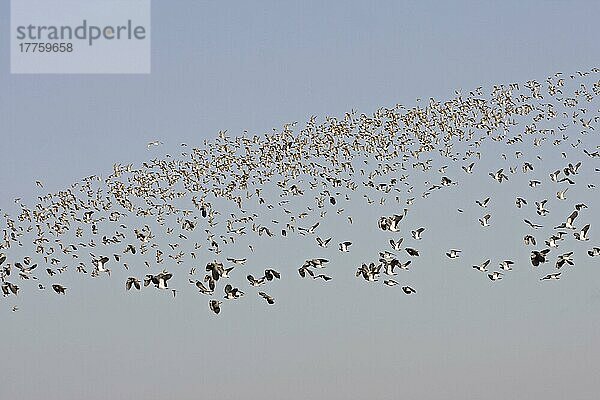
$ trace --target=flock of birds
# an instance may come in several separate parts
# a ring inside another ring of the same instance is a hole
[[[519,217],[528,231],[521,241],[534,269],[544,264],[554,264],[553,270],[540,273],[539,280],[558,280],[566,267],[574,265],[574,250],[558,251],[559,246],[569,247],[574,242],[590,242],[591,223],[582,221],[592,204],[584,198],[570,198],[581,185],[581,175],[593,176],[578,195],[595,192],[600,153],[595,125],[599,120],[600,70],[595,68],[568,76],[558,72],[544,81],[495,85],[488,95],[480,87],[463,95],[459,90],[451,100],[420,102],[410,109],[401,105],[377,110],[372,116],[349,111],[341,118],[327,117],[320,124],[313,116],[299,132],[294,132],[295,122],[268,134],[231,137],[223,130],[214,141],[194,149],[182,143],[179,157],[155,157],[139,166],[115,164],[109,176],[91,175],[61,191],[40,195],[36,206],[28,207],[18,198],[13,201],[18,207],[16,219],[4,212],[3,240],[0,244],[0,287],[5,298],[16,298],[22,290],[50,289],[58,295],[69,294],[66,275],[112,280],[111,271],[126,276],[124,287],[128,292],[150,287],[176,295],[178,290],[170,286],[174,274],[186,277],[189,287],[208,297],[208,308],[218,315],[224,303],[238,300],[252,290],[270,306],[277,302],[268,289],[279,279],[292,275],[329,285],[336,262],[323,252],[352,253],[356,246],[348,235],[355,222],[367,233],[370,226],[387,236],[381,244],[373,234],[374,257],[352,263],[356,278],[371,284],[382,281],[388,288],[397,286],[408,296],[418,291],[399,275],[413,268],[421,254],[417,244],[429,234],[428,226],[407,226],[406,217],[414,206],[436,193],[467,184],[477,176],[490,177],[500,192],[516,182],[515,176],[526,175],[528,193],[516,197],[510,207],[532,211]],[[261,260],[252,260],[254,247],[262,243],[276,253],[279,249],[278,239],[309,243],[305,252],[311,255],[292,270],[260,266]],[[493,264],[490,258],[467,263],[495,283],[515,268],[527,268],[508,256]],[[479,229],[493,229],[494,219],[488,210],[494,196],[464,200],[464,207],[446,212],[467,216],[472,208],[480,210]],[[352,202],[373,209],[388,207],[395,211],[372,219],[350,213]],[[553,203],[572,202],[572,211],[549,224]],[[471,249],[439,248],[451,264],[471,253]],[[148,143],[148,152],[157,152],[165,144],[159,140]],[[586,256],[600,259],[600,247],[590,245]],[[539,235],[549,229],[546,238]]]

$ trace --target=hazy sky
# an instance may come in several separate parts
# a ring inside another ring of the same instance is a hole
[[[599,240],[577,247],[581,257],[568,279],[542,286],[530,269],[527,253],[515,254],[525,229],[507,221],[510,214],[494,214],[498,230],[484,235],[469,227],[455,234],[459,220],[445,215],[439,205],[468,202],[499,190],[495,182],[483,178],[467,191],[416,208],[406,223],[413,227],[437,218],[440,230],[431,229],[431,241],[410,278],[419,291],[411,297],[391,288],[367,285],[353,277],[365,254],[384,250],[388,235],[376,231],[351,233],[358,252],[348,254],[330,271],[337,278],[328,285],[315,285],[297,280],[298,260],[322,255],[291,244],[269,248],[266,243],[253,267],[277,266],[285,276],[272,290],[278,302],[270,309],[257,297],[226,306],[218,317],[207,311],[208,298],[185,289],[174,299],[153,290],[125,294],[123,283],[114,279],[72,281],[68,296],[32,295],[19,299],[20,312],[10,313],[11,300],[0,299],[0,399],[270,399],[393,399],[403,397],[426,399],[595,399],[600,389],[596,371],[600,370],[600,298],[598,261],[584,257],[584,250]],[[154,1],[152,5],[152,73],[148,75],[11,75],[9,55],[9,0],[0,0],[0,133],[2,140],[0,209],[12,209],[14,197],[36,200],[35,180],[44,181],[46,191],[58,191],[87,175],[110,173],[114,162],[138,164],[158,154],[146,149],[148,140],[160,139],[166,144],[160,152],[176,152],[179,143],[198,144],[225,128],[232,136],[245,130],[260,133],[293,121],[305,122],[310,116],[341,115],[352,108],[369,114],[381,106],[413,105],[416,98],[451,98],[455,90],[535,79],[541,81],[558,70],[567,74],[599,65],[600,3],[555,1],[451,2],[256,2]],[[492,257],[495,263],[506,254],[522,262],[524,268],[496,286],[471,270],[470,264]],[[453,265],[441,254],[426,251],[443,240],[476,251]],[[381,210],[364,210],[357,205],[354,211],[376,220]],[[552,208],[559,216],[568,215],[572,204]],[[512,204],[515,192],[494,194]],[[600,221],[598,209],[589,211],[588,222]],[[594,194],[581,189],[580,195],[590,204]],[[599,145],[597,137],[590,137],[589,145]],[[324,256],[339,257],[335,248]]]

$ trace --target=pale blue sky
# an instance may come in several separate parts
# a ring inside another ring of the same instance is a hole
[[[279,266],[285,277],[273,290],[278,302],[270,309],[254,298],[225,307],[218,319],[207,311],[208,298],[184,289],[175,300],[154,291],[126,294],[121,281],[104,279],[71,281],[69,296],[37,295],[19,298],[20,312],[10,313],[9,301],[1,298],[0,399],[195,399],[200,398],[245,399],[389,399],[405,397],[424,399],[595,399],[600,388],[597,378],[600,343],[598,268],[585,257],[567,279],[541,286],[527,264],[527,254],[515,255],[525,266],[497,286],[470,271],[470,262],[517,253],[510,236],[520,241],[525,229],[499,214],[494,217],[498,234],[481,235],[476,225],[457,236],[453,224],[463,224],[453,215],[439,231],[430,230],[434,242],[455,240],[457,247],[476,251],[453,265],[423,244],[424,254],[412,274],[419,295],[407,296],[389,287],[363,285],[353,274],[375,237],[384,249],[388,236],[376,231],[352,234],[357,253],[344,254],[330,286],[297,281],[297,260],[320,255],[289,243],[275,252],[265,246],[254,264]],[[0,2],[0,132],[2,145],[0,209],[13,209],[12,198],[35,199],[40,193],[33,182],[42,180],[47,191],[57,191],[90,174],[109,174],[113,163],[139,163],[164,152],[175,153],[180,142],[196,145],[225,128],[231,134],[270,131],[286,122],[307,120],[309,116],[342,115],[353,108],[366,113],[398,103],[413,105],[416,98],[450,99],[455,90],[545,78],[559,70],[566,74],[598,66],[600,3],[556,1],[450,2],[260,2],[152,1],[152,73],[148,75],[11,75],[9,55],[9,0]],[[467,192],[456,192],[448,201],[435,196],[422,208],[416,208],[407,221],[414,228],[427,218],[448,218],[439,206],[473,201],[499,188],[486,174]],[[158,138],[166,144],[158,153],[149,153],[145,143]],[[571,204],[553,206],[557,215],[568,215]],[[497,194],[511,203],[516,192]],[[598,210],[590,210],[589,221],[599,221]],[[382,210],[363,211],[375,220]],[[500,236],[507,247],[493,246]],[[591,203],[590,191],[579,193]]]

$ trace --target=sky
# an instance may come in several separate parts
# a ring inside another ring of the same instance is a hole
[[[371,225],[372,231],[348,232],[357,247],[329,271],[337,275],[330,285],[302,285],[295,271],[303,259],[317,256],[299,244],[258,245],[256,267],[276,265],[286,277],[272,289],[278,301],[271,309],[256,298],[225,307],[218,317],[207,311],[206,297],[184,289],[175,297],[154,291],[128,294],[119,280],[102,279],[71,282],[69,296],[39,295],[19,298],[19,312],[11,313],[8,301],[1,299],[0,398],[39,399],[126,399],[267,398],[392,399],[397,397],[487,399],[592,399],[597,397],[600,344],[598,268],[581,255],[581,267],[555,285],[541,285],[529,267],[527,253],[521,259],[524,268],[498,286],[473,274],[470,264],[492,257],[496,260],[516,249],[523,236],[507,221],[514,211],[510,206],[494,214],[495,233],[479,234],[474,212],[475,228],[456,229],[464,223],[439,207],[453,201],[457,207],[499,189],[488,177],[446,199],[436,197],[406,218],[412,227],[426,220],[432,242],[451,241],[457,247],[477,249],[454,266],[427,244],[412,276],[419,293],[410,297],[386,287],[365,285],[353,276],[358,264],[388,238]],[[152,2],[151,74],[143,75],[10,75],[9,33],[10,19],[9,0],[0,0],[0,135],[2,141],[0,210],[11,210],[15,196],[34,201],[40,193],[34,181],[43,181],[45,191],[57,191],[90,174],[110,174],[114,162],[139,164],[161,153],[176,152],[181,142],[198,145],[225,129],[230,134],[269,132],[287,122],[305,123],[309,117],[341,116],[352,109],[369,114],[382,106],[414,105],[417,98],[451,99],[455,91],[544,78],[558,71],[568,74],[598,66],[600,3],[555,1],[503,2],[308,2],[208,2],[204,1]],[[392,207],[369,211],[355,205],[354,214],[376,221],[380,212],[393,212]],[[153,139],[165,142],[161,149],[148,150],[145,144]],[[496,192],[494,199],[513,201],[515,193]],[[570,206],[555,205],[556,218],[569,213]],[[599,221],[598,210],[589,210],[589,221]],[[589,147],[600,143],[592,136]],[[581,191],[591,204],[590,192]]]

